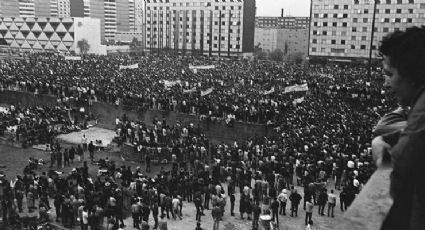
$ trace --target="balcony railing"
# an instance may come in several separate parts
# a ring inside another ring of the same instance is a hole
[[[358,195],[350,207],[338,221],[335,229],[342,230],[380,230],[381,226],[391,207],[393,202],[392,198],[390,196],[390,174],[393,169],[389,166],[385,166],[377,169],[360,193]]]

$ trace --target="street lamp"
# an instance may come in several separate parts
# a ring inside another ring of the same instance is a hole
[[[371,36],[370,45],[369,53],[368,66],[368,74],[369,78],[371,78],[372,58],[373,44],[375,28],[376,14],[377,9],[377,5],[379,2],[379,0],[374,0],[374,7],[373,11],[372,26]]]

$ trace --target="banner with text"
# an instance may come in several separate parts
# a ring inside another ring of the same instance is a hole
[[[138,64],[134,64],[132,65],[126,65],[128,66],[120,65],[119,68],[120,70],[131,69],[135,69],[139,68],[139,65]]]
[[[72,60],[77,61],[81,60],[81,57],[77,56],[65,56],[65,60]]]
[[[201,91],[201,96],[205,96],[213,92],[214,88],[212,87],[204,91]]]
[[[284,93],[299,92],[304,91],[308,91],[309,89],[307,84],[304,84],[300,85],[296,84],[296,85],[285,87]]]
[[[267,91],[263,91],[263,95],[268,95],[275,92],[275,87],[274,86],[269,90]]]
[[[193,89],[183,90],[184,95],[185,94],[196,92],[196,87],[191,88]]]
[[[211,69],[215,69],[215,65],[205,65],[195,66],[191,65],[190,64],[189,69],[193,70],[195,69],[200,70]]]

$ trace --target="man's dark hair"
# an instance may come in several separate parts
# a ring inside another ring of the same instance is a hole
[[[388,56],[390,61],[390,65],[398,70],[399,74],[404,78],[408,79],[412,82],[421,86],[425,85],[425,25],[420,27],[411,27],[403,31],[396,31],[384,37],[379,48],[379,51],[382,56]]]

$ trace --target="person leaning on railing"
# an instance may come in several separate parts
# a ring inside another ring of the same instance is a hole
[[[379,50],[383,57],[383,64],[387,79],[386,83],[396,95],[403,107],[411,106],[407,116],[407,126],[403,129],[376,137],[372,143],[372,151],[378,167],[385,163],[385,154],[389,153],[393,167],[390,179],[391,179],[390,193],[393,199],[393,204],[383,224],[381,229],[425,229],[425,181],[423,177],[425,173],[425,155],[423,151],[425,147],[425,36],[425,26],[417,27],[408,28],[405,32],[398,31],[386,36],[383,40]],[[393,113],[398,118],[387,124],[396,124],[402,122],[403,112]]]

